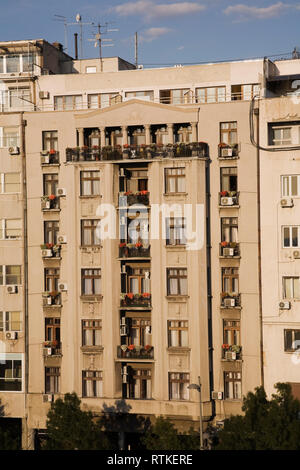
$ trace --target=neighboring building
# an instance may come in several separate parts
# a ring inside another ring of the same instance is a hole
[[[181,430],[199,422],[199,392],[187,388],[201,377],[204,422],[217,422],[241,411],[242,396],[264,382],[269,393],[277,380],[298,381],[284,348],[289,351],[291,341],[298,338],[296,316],[279,309],[278,302],[298,298],[296,259],[292,262],[284,254],[297,251],[298,230],[293,209],[279,207],[280,199],[298,196],[297,148],[289,162],[284,153],[261,152],[250,139],[249,115],[251,100],[255,95],[254,135],[265,146],[299,144],[298,107],[279,94],[293,91],[286,75],[296,74],[300,60],[277,62],[259,60],[159,69],[138,69],[119,58],[75,60],[63,53],[62,46],[38,40],[1,43],[0,71],[3,111],[0,115],[1,235],[0,339],[2,343],[0,371],[0,398],[10,416],[23,419],[24,448],[32,448],[35,435],[44,430],[50,402],[65,393],[75,391],[87,409],[100,414],[104,403],[111,406],[122,397],[131,407],[131,413],[148,417],[162,415],[171,418]],[[184,233],[189,224],[188,212],[157,212],[157,204],[183,207],[190,204],[194,214],[192,230],[196,230],[195,211],[198,204],[201,227],[198,246],[191,246]],[[103,206],[114,206],[116,231],[114,237],[105,237],[101,229],[107,219]],[[143,240],[142,233],[147,231],[147,215],[153,230],[158,220],[167,237]],[[136,224],[137,238],[132,242],[126,234],[131,221]],[[281,224],[284,238],[282,251],[274,237],[274,227],[281,234]],[[127,208],[136,203],[144,204],[144,211],[138,214]],[[268,288],[279,285],[282,277],[285,291]],[[274,337],[281,348],[274,353]]]

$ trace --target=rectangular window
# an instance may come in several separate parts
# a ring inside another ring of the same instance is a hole
[[[180,104],[191,103],[191,98],[190,91],[187,87],[187,89],[176,89],[160,90],[160,103],[167,104]]]
[[[45,276],[44,280],[45,284],[45,292],[52,292],[50,293],[58,292],[58,282],[60,278],[60,269],[58,268],[46,268],[44,271],[44,276]]]
[[[185,193],[186,191],[185,178],[185,168],[166,168],[165,171],[165,191],[167,194],[174,193]]]
[[[21,219],[3,219],[1,222],[1,239],[11,240],[20,239],[22,234],[21,223]]]
[[[223,342],[224,344],[228,344],[229,346],[234,345],[240,345],[240,321],[223,320]]]
[[[100,245],[101,241],[99,237],[100,233],[100,220],[98,219],[83,219],[85,220],[81,220],[81,246],[95,246]]]
[[[167,295],[186,295],[188,294],[187,289],[187,269],[185,268],[180,269],[178,268],[167,268]]]
[[[15,353],[0,353],[0,392],[15,392],[22,391],[22,355]]]
[[[85,70],[87,74],[88,73],[96,73],[97,71],[97,67],[95,66],[87,66]]]
[[[146,268],[131,268],[129,273],[127,277],[127,292],[129,292],[135,294],[149,293],[151,292],[150,281],[150,271]]]
[[[53,245],[57,244],[57,237],[59,230],[59,221],[45,221],[44,224],[44,243],[47,244],[53,244]]]
[[[225,102],[226,100],[226,88],[225,86],[221,86],[219,87],[218,87],[196,88],[196,99],[197,103],[206,103]]]
[[[231,88],[231,99],[232,101],[241,100],[251,100],[254,96],[259,95],[260,91],[260,85],[258,84],[246,84],[242,85],[232,85]]]
[[[299,236],[300,234],[299,229],[300,231],[300,226],[283,226],[282,229],[282,244],[283,248],[300,247],[300,240]]]
[[[292,142],[292,128],[290,127],[281,127],[272,125],[271,127],[270,134],[271,132],[269,145],[279,146],[282,145],[290,145]]]
[[[101,346],[102,344],[102,321],[100,320],[82,320],[82,346]]]
[[[151,319],[133,318],[131,320],[130,327],[129,340],[130,344],[133,344],[138,346],[142,346],[151,345]]]
[[[294,197],[298,197],[300,194],[300,175],[286,175],[281,177],[281,187],[282,197],[289,197],[293,196]]]
[[[45,341],[53,342],[57,342],[57,347],[61,346],[60,345],[60,318],[45,318]]]
[[[45,393],[53,394],[61,392],[60,391],[60,367],[46,367],[45,370]]]
[[[126,92],[125,95],[126,98],[134,98],[149,97],[149,98],[152,102],[154,98],[154,92],[152,91],[137,91],[135,92]]]
[[[300,278],[298,277],[283,277],[283,298],[286,299],[300,299]]]
[[[5,266],[0,266],[0,285],[21,285],[21,266],[15,265],[3,265]]]
[[[105,108],[110,106],[114,104],[120,103],[122,100],[122,98],[120,94],[115,92],[115,93],[93,94],[89,94],[88,97],[88,108],[94,109],[99,108]]]
[[[220,172],[221,191],[236,192],[237,192],[238,181],[237,172],[237,167],[224,167],[220,169],[221,174]]]
[[[80,174],[80,192],[81,196],[101,195],[100,194],[100,172],[98,171],[81,171]]]
[[[236,243],[238,242],[238,218],[233,217],[230,217],[226,218],[221,218],[221,241],[231,242]]]
[[[58,174],[50,173],[52,174],[44,174],[43,176],[43,180],[44,196],[48,196],[52,195],[56,196],[58,185]]]
[[[82,269],[81,271],[82,287],[82,295],[101,295],[101,269]]]
[[[169,375],[169,399],[172,400],[189,400],[189,391],[188,386],[190,382],[190,374],[188,373],[180,373],[170,372]]]
[[[11,126],[9,127],[0,127],[0,147],[3,148],[8,148],[12,146],[19,146],[19,127],[15,126]]]
[[[5,173],[3,176],[3,183],[2,185],[3,191],[1,192],[6,193],[20,193],[21,191],[20,173]]]
[[[236,121],[234,122],[221,122],[220,125],[220,143],[224,143],[228,145],[233,145],[237,144],[237,123]]]
[[[103,386],[102,371],[93,371],[89,370],[87,371],[82,371],[82,393],[83,397],[102,397],[103,395]]]
[[[22,329],[22,316],[21,312],[17,311],[13,311],[7,312],[2,311],[1,313],[0,311],[0,331],[4,332],[7,331],[21,331]]]
[[[241,373],[239,372],[225,372],[224,375],[224,387],[225,399],[241,399],[242,397],[241,384]]]
[[[300,348],[300,330],[296,330],[296,329],[293,330],[289,329],[285,329],[284,332],[284,350],[287,352],[292,351],[290,352],[295,351]]]
[[[57,151],[58,149],[58,131],[56,130],[52,130],[54,131],[44,131],[42,132],[42,136],[43,150],[48,151],[53,150]]]
[[[132,367],[130,371],[129,386],[129,398],[138,399],[152,399],[152,386],[151,369],[140,369]]]
[[[26,110],[30,110],[33,108],[33,104],[31,102],[31,96],[30,89],[25,87],[23,88],[10,88],[8,92],[9,105],[9,109],[19,111]]]
[[[168,322],[168,347],[188,347],[188,321],[171,320],[169,321]]]
[[[64,96],[55,96],[54,99],[54,110],[69,110],[82,109],[82,95],[66,95]]]
[[[186,239],[185,234],[186,226],[186,222],[185,218],[179,217],[172,217],[170,218],[166,218],[166,241],[167,245],[186,245]]]
[[[222,292],[224,293],[228,293],[237,295],[239,292],[239,279],[238,268],[229,267],[227,268],[222,268]]]

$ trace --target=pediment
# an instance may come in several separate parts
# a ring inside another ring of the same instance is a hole
[[[197,109],[184,108],[171,105],[160,104],[137,99],[133,99],[102,109],[94,109],[84,113],[75,114],[75,118],[77,127],[102,127],[125,126],[131,126],[149,124],[165,124],[172,123],[197,122]]]

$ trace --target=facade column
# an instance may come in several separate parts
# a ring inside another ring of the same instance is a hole
[[[197,128],[197,124],[196,122],[192,122],[191,124],[192,130],[191,138],[192,138],[191,142],[196,142],[198,141]]]
[[[29,429],[27,425],[27,418],[22,418],[22,440],[21,438],[22,444],[22,450],[34,450],[34,429]]]
[[[84,145],[84,129],[82,128],[77,128],[78,136],[78,145],[79,147],[83,147]]]
[[[127,145],[128,143],[128,133],[127,135],[128,127],[126,126],[122,126],[122,139],[123,145]]]
[[[169,144],[173,144],[174,143],[173,130],[173,126],[174,126],[172,122],[171,124],[167,124],[168,136],[168,142]]]
[[[101,127],[100,129],[99,127],[100,133],[100,146],[103,147],[106,145],[105,132],[105,127]]]
[[[150,130],[151,126],[149,124],[145,124],[144,126],[145,132],[145,143],[146,145],[150,145],[151,141],[151,137]]]

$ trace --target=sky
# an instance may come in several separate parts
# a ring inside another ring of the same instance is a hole
[[[97,23],[101,24],[102,38],[113,40],[102,42],[113,46],[103,48],[103,57],[118,56],[131,62],[135,61],[134,34],[138,32],[138,63],[147,67],[241,59],[269,56],[282,56],[298,46],[300,51],[300,0],[283,1],[271,0],[199,0],[132,0],[126,1],[112,0],[0,0],[1,7],[0,32],[0,41],[28,39],[45,39],[49,42],[57,41],[63,44],[69,54],[74,57],[74,32],[80,33],[80,29],[76,21],[76,14],[81,14],[83,37],[82,46],[84,58],[99,57],[99,49],[94,47],[93,37],[97,32]],[[65,39],[64,20],[67,24],[67,45]],[[116,31],[106,32],[108,28]]]

